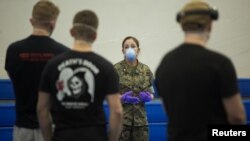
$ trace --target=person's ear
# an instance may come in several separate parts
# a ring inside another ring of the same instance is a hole
[[[208,32],[211,32],[212,28],[212,23],[211,21],[208,25],[208,29],[207,27]]]
[[[122,53],[125,54],[125,50],[122,46]]]
[[[140,48],[138,46],[136,55],[137,57],[140,53]]]
[[[55,23],[56,22],[52,21],[50,22],[49,23],[49,32],[53,33],[52,32],[54,31],[55,27]]]
[[[75,37],[74,29],[72,27],[70,30],[70,35],[73,37]]]
[[[53,21],[51,23],[51,28],[54,29],[56,25],[56,23],[57,22]]]
[[[93,41],[95,41],[97,37],[97,33],[95,33],[97,32],[93,33],[91,38],[92,38]]]
[[[29,20],[32,26],[34,26],[34,22],[32,18],[29,19]]]

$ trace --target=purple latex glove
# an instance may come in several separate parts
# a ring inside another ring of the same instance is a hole
[[[131,91],[127,91],[129,92],[125,92],[121,97],[121,101],[124,103],[136,104],[140,102],[140,99],[137,97],[132,96],[133,92]]]
[[[150,93],[146,91],[143,91],[139,93],[139,96],[142,102],[148,102],[152,100],[152,97]]]

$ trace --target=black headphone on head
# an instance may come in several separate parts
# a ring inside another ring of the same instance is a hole
[[[210,16],[212,20],[218,20],[219,16],[219,14],[218,10],[217,10],[214,8],[210,8],[207,10],[196,10],[184,11],[178,12],[177,16],[176,17],[177,22],[179,23],[182,18],[186,16],[193,15],[206,15]]]

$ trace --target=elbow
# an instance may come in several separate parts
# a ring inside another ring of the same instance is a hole
[[[123,113],[122,109],[120,110],[115,112],[116,117],[118,117],[120,119],[124,118],[123,117]]]
[[[111,115],[117,119],[122,120],[123,116],[123,110],[121,109],[117,110],[116,110],[112,112],[111,111]]]
[[[238,114],[233,116],[229,116],[228,119],[230,124],[241,124],[245,125],[246,123],[246,116],[245,111],[242,111],[242,112]]]
[[[43,120],[43,114],[42,110],[37,108],[37,116],[39,123],[42,118]]]
[[[37,111],[35,112],[37,112],[37,116],[39,121],[44,119],[48,117],[49,115],[49,111],[46,109],[39,107],[37,107]]]
[[[42,110],[38,107],[37,106],[36,111],[38,118],[41,116]]]

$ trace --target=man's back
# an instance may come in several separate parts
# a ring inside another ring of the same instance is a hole
[[[53,114],[53,118],[56,126],[55,129],[55,138],[58,140],[62,138],[65,140],[69,139],[76,140],[80,138],[88,138],[91,140],[98,139],[105,139],[106,135],[106,121],[103,109],[103,101],[108,94],[116,94],[119,90],[118,76],[111,63],[102,57],[92,52],[86,52],[68,51],[49,62],[47,67],[45,68],[43,78],[41,81],[41,91],[47,92],[51,94],[51,98],[55,111]],[[76,138],[72,137],[72,133]],[[100,138],[101,136],[105,138]]]
[[[169,137],[172,138],[193,136],[199,138],[205,138],[207,130],[206,129],[208,124],[228,124],[225,111],[223,107],[222,98],[228,97],[236,94],[238,90],[235,78],[237,78],[232,65],[229,59],[217,53],[208,50],[201,46],[193,44],[183,44],[166,55],[161,63],[156,75],[158,91],[164,102],[169,118]]]
[[[15,93],[16,101],[16,124],[18,127],[33,128],[39,128],[36,113],[36,108],[38,91],[38,87],[42,71],[46,63],[53,57],[69,49],[56,42],[48,36],[39,36],[31,35],[25,39],[14,43],[10,45],[7,51],[5,68],[7,71],[12,81]]]

